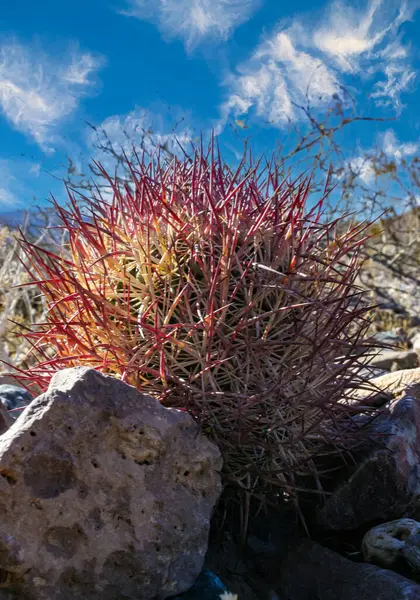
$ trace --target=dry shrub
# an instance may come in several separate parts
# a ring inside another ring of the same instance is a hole
[[[9,369],[12,373],[15,368],[24,368],[28,366],[27,355],[30,345],[27,340],[21,335],[23,329],[40,319],[43,309],[43,302],[38,290],[31,286],[23,285],[29,282],[29,276],[22,262],[23,253],[16,239],[16,233],[7,227],[2,226],[0,230],[0,359],[2,363],[0,370]]]

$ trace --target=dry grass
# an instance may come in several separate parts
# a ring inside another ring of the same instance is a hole
[[[1,363],[0,372],[15,374],[29,367],[33,362],[30,352],[31,344],[23,334],[29,330],[37,323],[43,320],[46,308],[45,299],[36,286],[30,284],[30,279],[25,263],[26,257],[18,240],[19,232],[2,225],[0,231],[0,359]],[[31,230],[30,237],[39,247],[55,248],[61,245],[51,233],[48,227],[50,223],[46,212],[44,227]],[[26,224],[22,223],[22,231],[26,230]]]
[[[24,368],[28,367],[27,356],[30,345],[22,335],[22,328],[29,326],[41,317],[43,306],[43,301],[38,291],[33,287],[18,287],[30,280],[22,262],[23,253],[12,231],[3,226],[0,230],[0,359],[3,364],[2,371],[6,369],[13,371],[13,367]]]

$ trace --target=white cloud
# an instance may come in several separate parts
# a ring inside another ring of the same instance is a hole
[[[38,177],[40,176],[41,168],[41,164],[39,163],[32,163],[29,169],[29,173],[32,175],[36,177]]]
[[[255,59],[274,61],[277,65],[282,64],[285,78],[297,96],[297,100],[307,97],[312,102],[319,102],[329,98],[338,91],[338,83],[334,72],[320,59],[312,56],[306,52],[298,50],[295,45],[291,36],[284,32],[280,32],[271,40],[270,40],[257,51],[255,55]]]
[[[398,140],[395,133],[392,129],[388,129],[383,135],[381,141],[381,146],[383,151],[388,157],[393,158],[396,162],[400,162],[402,160],[406,157],[411,156],[417,153],[419,149],[419,144],[413,142],[403,143]]]
[[[402,107],[401,94],[408,89],[416,77],[416,73],[408,65],[392,63],[385,66],[384,71],[386,79],[376,83],[375,88],[370,96],[375,99],[378,106],[393,106],[399,113]]]
[[[400,39],[396,39],[389,43],[380,53],[381,58],[390,61],[403,60],[409,58],[409,48],[403,45]]]
[[[20,131],[31,136],[46,151],[51,150],[51,144],[55,139],[55,129],[62,119],[77,109],[80,99],[92,85],[92,75],[103,64],[103,60],[88,53],[81,53],[75,48],[63,58],[57,59],[47,55],[38,49],[25,46],[14,41],[0,45],[0,110],[11,124]]]
[[[316,48],[335,61],[343,73],[354,73],[363,76],[367,74],[376,75],[380,79],[374,84],[371,97],[375,99],[377,105],[392,106],[398,110],[401,108],[401,94],[409,88],[415,76],[409,61],[409,47],[404,45],[400,38],[399,30],[402,24],[412,19],[414,8],[404,1],[398,4],[394,1],[370,0],[365,10],[360,10],[349,4],[337,1],[331,5],[327,22],[313,33],[313,41]]]
[[[362,182],[368,185],[372,184],[374,181],[376,176],[374,166],[372,160],[367,156],[360,156],[349,160],[347,164],[344,168],[352,174],[360,178]]]
[[[257,69],[242,74],[234,83],[234,90],[229,99],[222,108],[223,118],[223,126],[231,112],[236,116],[244,114],[253,106],[257,115],[277,124],[287,121],[293,115],[293,107],[289,95],[286,82],[283,75],[273,62],[267,64],[263,64]]]
[[[114,168],[116,163],[111,154],[99,150],[99,145],[106,146],[112,145],[112,149],[119,155],[123,150],[129,157],[132,153],[133,145],[137,150],[142,149],[151,154],[159,148],[164,148],[176,155],[182,153],[181,147],[187,150],[193,138],[193,133],[191,129],[186,127],[172,127],[157,113],[153,113],[138,107],[128,114],[110,116],[97,126],[95,131],[90,130],[88,136],[88,144],[95,149],[95,158],[101,162],[105,168],[109,170]],[[182,117],[176,121],[182,124]]]
[[[88,86],[92,83],[90,78],[93,72],[94,72],[98,69],[102,62],[101,60],[88,53],[82,54],[73,54],[71,58],[71,64],[63,71],[62,76],[64,80],[71,84],[83,86]]]
[[[366,185],[370,185],[375,181],[377,174],[375,163],[379,168],[382,164],[382,160],[376,161],[375,157],[381,159],[384,155],[387,162],[390,160],[394,161],[397,166],[406,158],[414,155],[419,152],[420,146],[419,142],[402,142],[398,140],[393,129],[389,129],[382,134],[378,136],[378,142],[376,147],[360,154],[360,155],[349,160],[346,164],[344,168],[361,179]]]
[[[280,31],[259,46],[246,64],[239,67],[236,75],[230,77],[228,84],[232,92],[222,108],[222,126],[232,112],[236,117],[253,108],[258,116],[267,120],[272,124],[280,126],[287,122],[298,118],[298,111],[294,104],[307,105],[308,99],[312,106],[318,107],[330,101],[333,95],[340,92],[339,82],[334,69],[329,68],[323,60],[297,48],[290,31]]]
[[[127,14],[156,23],[163,34],[169,38],[182,38],[189,50],[206,38],[226,40],[239,25],[247,21],[260,5],[262,0],[131,0],[132,9]]]
[[[343,71],[355,72],[359,69],[357,61],[360,56],[371,51],[377,44],[381,42],[391,26],[376,26],[375,20],[383,0],[372,0],[368,5],[366,12],[359,11],[351,5],[335,2],[331,5],[328,19],[324,25],[317,29],[313,35],[313,40],[316,47],[336,60]]]
[[[348,86],[350,74],[353,78],[350,82],[354,87],[354,77],[358,76],[365,86],[371,82],[371,96],[378,105],[390,105],[398,110],[402,107],[401,96],[412,84],[415,74],[410,65],[410,48],[402,43],[400,32],[401,25],[412,18],[412,11],[405,2],[398,6],[391,0],[385,5],[383,0],[370,0],[363,10],[341,2],[332,2],[326,14],[322,12],[319,21],[315,20],[312,13],[293,22],[287,26],[281,23],[277,24],[272,34],[262,41],[246,62],[238,66],[235,73],[226,78],[225,83],[229,91],[228,97],[221,108],[220,131],[231,115],[236,117],[252,111],[257,115],[279,126],[288,121],[298,119],[300,113],[295,109],[294,104],[310,103],[312,109],[316,109],[337,98],[345,100],[342,90]]]

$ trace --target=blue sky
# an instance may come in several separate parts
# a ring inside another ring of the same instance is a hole
[[[215,130],[229,157],[241,150],[241,140],[248,136],[256,152],[270,151],[292,126],[303,127],[301,111],[296,108],[308,96],[316,114],[324,114],[336,101],[356,103],[357,111],[367,116],[396,117],[395,121],[358,125],[341,139],[349,158],[356,164],[362,152],[376,146],[397,160],[417,154],[420,134],[420,90],[418,82],[420,31],[416,1],[373,0],[347,3],[310,0],[140,0],[40,0],[23,0],[2,3],[0,14],[0,212],[42,201],[51,192],[60,198],[64,194],[58,178],[63,175],[68,155],[81,167],[89,157],[96,157],[93,133],[86,122],[103,129],[116,145],[127,145],[124,129],[135,142],[139,129],[151,130],[157,140],[173,143],[174,133],[183,144]],[[369,170],[365,168],[361,176],[369,181]]]

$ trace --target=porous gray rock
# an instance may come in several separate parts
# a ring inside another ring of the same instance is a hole
[[[2,515],[0,526],[0,581],[7,581],[8,588],[22,600],[113,600],[120,597],[139,600],[161,599],[187,591],[201,571],[207,546],[210,518],[221,489],[220,472],[223,461],[216,446],[201,434],[199,427],[186,412],[165,408],[156,400],[119,381],[88,368],[78,367],[59,372],[53,377],[48,391],[35,399],[0,439],[0,508]]]
[[[399,562],[406,561],[411,568],[416,571],[420,569],[420,564],[418,561],[418,556],[420,548],[418,542],[420,531],[420,523],[414,519],[404,518],[378,525],[369,530],[365,535],[362,542],[362,550],[365,561],[374,563],[385,568],[392,568],[398,565]]]

